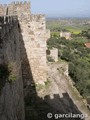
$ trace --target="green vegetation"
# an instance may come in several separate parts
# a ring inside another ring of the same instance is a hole
[[[84,30],[82,31],[86,30],[90,28],[90,24],[89,23],[90,19],[50,19],[52,20],[47,20],[47,28],[51,30],[52,31],[56,31],[54,32],[62,30],[67,31],[71,30],[70,31],[72,32],[78,30],[76,31],[80,31]]]
[[[11,62],[8,66],[9,73],[8,80],[10,82],[17,80],[16,79],[16,71],[15,66],[16,68],[16,63],[14,61],[12,64]]]
[[[35,85],[37,90],[39,91],[43,89],[44,87],[45,86],[41,84],[37,84]]]
[[[49,82],[51,81],[47,79],[47,81],[45,83],[45,87],[46,89],[49,88],[51,82]]]
[[[90,29],[83,31],[80,33],[80,35],[88,38],[89,40],[90,38]]]
[[[37,90],[39,91],[42,90],[49,88],[51,82],[49,82],[51,81],[47,79],[47,81],[45,81],[45,85],[39,84],[37,84],[35,85]]]
[[[56,20],[58,19],[53,19],[51,20],[47,20],[47,28],[50,29],[52,34],[55,33],[58,35],[59,32],[62,31],[67,31],[72,33],[73,34],[77,35],[81,33],[82,31],[86,31],[86,30],[90,29],[90,24],[88,24],[89,20],[90,19],[62,19]]]
[[[74,34],[76,35],[72,36],[72,40],[69,40],[71,41],[64,39],[66,38],[60,38],[58,35],[57,37],[53,35],[50,39],[49,41],[48,39],[48,48],[50,48],[54,47],[58,48],[59,52],[59,58],[60,58],[68,62],[69,66],[69,74],[73,80],[75,84],[74,84],[75,86],[83,97],[88,98],[90,98],[90,49],[87,48],[83,45],[87,42],[90,42],[89,37],[90,39],[90,29],[88,29],[88,27],[84,25],[80,24],[79,27],[75,24],[71,26],[71,24],[69,27],[69,25],[65,27],[65,26],[61,28],[60,24],[63,24],[59,22],[61,21],[57,22],[56,21],[55,26],[54,25],[53,27],[52,28],[52,23],[51,21],[51,31],[54,32],[56,31],[57,32],[64,28],[64,29],[68,30]],[[56,25],[58,23],[57,29],[56,29]],[[50,23],[49,26],[48,25],[46,26],[50,27]],[[53,23],[54,24],[54,21]],[[55,28],[55,30],[54,28],[55,27]],[[73,29],[74,28],[76,29]]]
[[[81,33],[81,30],[77,28],[71,27],[67,27],[66,30],[74,34],[76,34],[76,35]]]
[[[51,37],[55,37],[58,38],[60,36],[60,32],[51,32]]]

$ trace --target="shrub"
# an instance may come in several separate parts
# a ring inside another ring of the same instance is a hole
[[[12,81],[16,80],[16,76],[15,72],[17,72],[13,69],[15,69],[15,63],[10,64],[9,65],[7,64],[0,64],[0,80],[5,79],[9,80],[7,81]]]
[[[8,66],[9,72],[8,80],[9,82],[17,80],[16,79],[16,71],[15,66],[16,68],[16,63],[12,62],[14,63],[10,63]]]
[[[49,88],[50,84],[50,82],[47,78],[47,81],[45,81],[45,87],[46,89]]]

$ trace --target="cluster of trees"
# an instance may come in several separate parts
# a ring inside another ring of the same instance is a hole
[[[70,75],[73,79],[75,83],[75,85],[79,91],[81,95],[85,97],[85,98],[90,96],[90,61],[87,61],[87,59],[81,58],[78,59],[73,62],[70,62],[69,65],[69,73]]]
[[[84,36],[88,38],[89,40],[90,38],[90,29],[86,30],[84,30],[79,34],[82,36]]]
[[[69,73],[71,77],[75,83],[76,88],[79,90],[80,94],[86,98],[86,97],[90,97],[90,49],[86,48],[84,45],[84,43],[88,40],[85,37],[83,40],[82,36],[80,39],[80,36],[76,38],[74,38],[70,41],[69,41],[64,38],[60,38],[56,39],[55,37],[50,38],[50,40],[48,42],[48,47],[50,48],[54,47],[58,48],[59,52],[59,56],[60,58],[69,62]],[[84,40],[85,38],[86,40]]]

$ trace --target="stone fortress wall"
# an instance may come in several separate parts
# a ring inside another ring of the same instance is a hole
[[[9,82],[8,79],[9,78],[1,78],[1,71],[0,74],[0,120],[24,120],[25,116],[23,115],[25,114],[24,109],[24,103],[23,88],[22,71],[21,67],[20,50],[20,33],[18,28],[19,28],[18,24],[18,20],[16,16],[0,16],[0,65],[3,65],[4,68],[6,65],[11,66],[11,67],[14,72],[13,77],[15,77],[15,80],[13,82]],[[3,72],[4,76],[6,74],[5,69]],[[0,68],[1,70],[1,66]]]
[[[16,80],[10,83],[7,80],[4,84],[2,90],[0,90],[1,94],[0,95],[0,120],[23,120],[25,119],[24,112],[24,105],[23,86],[24,88],[24,89],[30,85],[33,80],[35,84],[44,84],[47,79],[47,72],[46,55],[46,51],[47,47],[46,42],[47,40],[50,36],[50,31],[46,29],[45,16],[40,14],[41,15],[32,15],[30,11],[30,2],[15,2],[8,5],[0,5],[0,64],[4,64],[4,63],[9,65],[13,64],[14,65],[13,67],[16,73],[15,74]],[[1,84],[1,79],[0,82]]]
[[[0,16],[0,37],[2,38],[7,34],[8,34],[11,29],[16,25],[14,24],[18,24],[18,20],[17,16]]]
[[[24,1],[26,2],[22,2],[16,1],[17,2],[13,2],[7,5],[7,4],[2,5],[4,4],[0,4],[0,15],[3,15],[1,16],[6,15],[10,15],[11,16],[18,15],[18,16],[24,13],[24,14],[27,13],[25,14],[30,14],[30,2]]]
[[[32,76],[33,74],[33,79],[35,82],[36,83],[44,84],[47,78],[47,73],[46,56],[46,51],[47,47],[46,42],[47,40],[50,36],[50,31],[48,30],[46,30],[45,15],[40,15],[42,14],[35,15],[31,14],[30,7],[30,2],[26,2],[26,1],[24,2],[14,2],[8,5],[0,5],[0,15],[17,16],[19,21],[20,26],[24,44],[26,51],[30,66],[31,66]],[[26,61],[24,56],[23,50],[21,50],[22,61],[23,65],[25,60]],[[25,67],[24,70],[24,77],[25,75]],[[25,79],[27,78],[23,78],[27,81],[29,81]],[[27,74],[26,75],[27,77]]]

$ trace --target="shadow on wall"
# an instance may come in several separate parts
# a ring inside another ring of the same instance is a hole
[[[43,99],[38,97],[34,95],[32,97],[28,96],[29,97],[28,100],[30,101],[26,101],[26,120],[50,120],[48,119],[53,120],[57,119],[64,120],[84,120],[82,114],[78,109],[76,105],[74,104],[72,100],[67,93],[64,93],[63,96],[63,98],[59,98],[61,97],[57,94],[53,95],[53,99],[51,99],[49,95],[44,97],[44,101]],[[63,114],[68,114],[69,117],[67,118],[63,117]],[[69,103],[69,104],[68,106],[66,102],[65,104],[66,99]],[[71,114],[71,118],[70,116]],[[53,116],[50,116],[51,115]],[[77,116],[78,115],[80,116]],[[72,117],[73,116],[75,117]]]
[[[24,89],[24,93],[25,107],[25,120],[54,120],[56,119],[67,120],[66,118],[58,118],[58,116],[53,116],[56,114],[70,114],[68,113],[77,114],[82,114],[78,109],[78,108],[74,103],[73,101],[68,94],[69,93],[63,93],[63,97],[61,98],[58,94],[54,94],[52,99],[51,97],[50,99],[50,96],[48,95],[43,98],[45,99],[43,99],[39,97],[38,97],[35,84],[33,78],[32,72],[31,69],[27,55],[23,39],[21,33],[22,32],[20,29],[20,34],[21,48],[21,52],[22,68],[22,72],[24,87],[23,85]],[[81,118],[80,117],[76,118],[70,118],[69,116],[68,120],[82,120],[80,119],[85,120]],[[47,113],[52,113],[53,115],[52,119],[47,117]]]
[[[5,16],[5,20],[3,16],[2,17],[0,16],[0,50],[0,120],[24,120],[24,109],[23,92],[23,86],[21,70],[21,66],[20,51],[19,39],[20,35],[18,27],[18,20],[16,19],[17,17],[14,18],[14,16],[10,17],[9,16]]]

